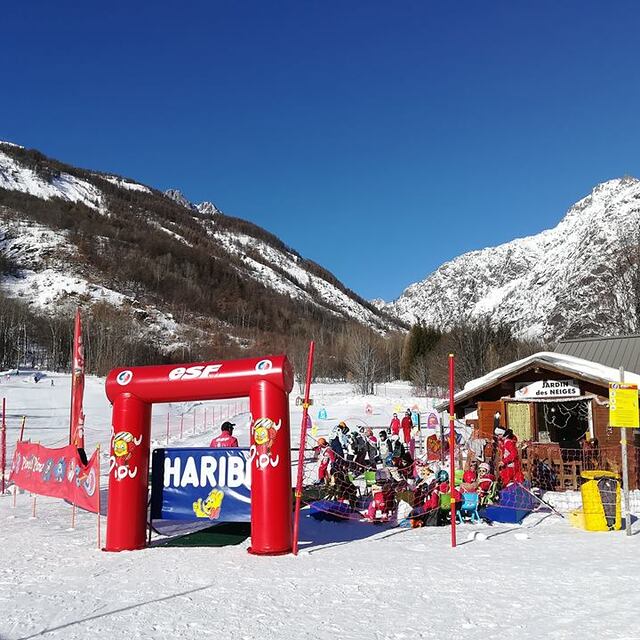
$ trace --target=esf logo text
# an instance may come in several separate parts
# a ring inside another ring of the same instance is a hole
[[[213,377],[212,376],[220,370],[222,364],[210,364],[208,365],[197,365],[185,368],[186,367],[177,367],[170,371],[168,375],[169,380],[188,380]]]

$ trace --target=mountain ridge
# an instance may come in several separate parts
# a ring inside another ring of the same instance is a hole
[[[451,328],[457,321],[468,321],[489,315],[496,324],[506,324],[520,337],[550,339],[619,332],[618,319],[613,317],[611,297],[605,281],[621,277],[616,271],[616,259],[621,250],[637,237],[640,218],[640,180],[629,175],[597,184],[589,194],[571,206],[556,226],[533,235],[515,239],[497,246],[467,252],[445,263],[421,281],[409,285],[397,299],[384,307],[409,323],[419,321],[444,329]]]
[[[75,167],[44,156],[38,151],[0,143],[0,248],[6,268],[0,285],[7,296],[20,298],[31,307],[45,313],[56,313],[79,304],[90,306],[99,302],[117,307],[125,305],[146,322],[146,329],[168,345],[183,348],[188,335],[214,330],[219,339],[238,344],[260,343],[264,334],[301,336],[315,329],[328,333],[352,323],[383,333],[407,328],[351,291],[327,270],[297,253],[270,232],[249,221],[224,214],[211,201],[194,205],[176,190],[167,194],[124,177]]]

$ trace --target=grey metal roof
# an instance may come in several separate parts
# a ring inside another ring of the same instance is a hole
[[[640,335],[627,335],[629,336],[606,337],[565,340],[559,342],[555,349],[555,352],[584,359],[617,369],[622,366],[627,371],[640,374]]]

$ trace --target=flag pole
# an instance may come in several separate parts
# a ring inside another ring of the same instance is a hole
[[[296,499],[293,527],[293,540],[292,551],[293,555],[297,555],[298,551],[299,521],[302,492],[303,474],[303,469],[305,450],[308,419],[309,397],[315,346],[314,341],[311,341],[309,347],[303,408],[299,449],[297,479],[295,495]]]
[[[454,493],[455,481],[455,428],[454,424],[455,414],[454,389],[454,354],[450,353],[449,356],[449,426],[450,430],[449,437],[450,478],[449,476],[451,507],[451,544],[452,548],[456,548],[456,509]]]

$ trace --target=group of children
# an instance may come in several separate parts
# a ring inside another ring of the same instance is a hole
[[[412,507],[409,518],[413,526],[422,526],[426,524],[443,524],[450,511],[451,496],[459,508],[467,494],[476,494],[478,506],[487,505],[496,498],[499,489],[524,481],[514,434],[509,430],[497,430],[493,445],[493,459],[488,460],[470,453],[465,463],[465,470],[456,476],[452,494],[449,475],[439,462],[425,464],[414,460],[396,432],[389,436],[383,429],[377,438],[369,427],[350,431],[345,423],[341,422],[332,433],[329,440],[322,437],[318,439],[315,451],[318,462],[318,483],[327,486],[326,498],[347,503],[355,509],[360,492],[352,480],[367,471],[375,473],[375,483],[365,484],[366,492],[366,518],[371,520],[388,519],[397,506],[400,497]]]
[[[329,439],[322,437],[318,439],[315,454],[319,461],[318,470],[318,482],[325,482],[330,472],[340,470],[345,470],[357,476],[368,470],[374,470],[381,466],[397,468],[404,476],[409,477],[413,471],[413,459],[407,447],[401,440],[398,434],[389,435],[384,429],[380,431],[377,438],[371,428],[360,427],[350,430],[343,420],[332,432]]]

